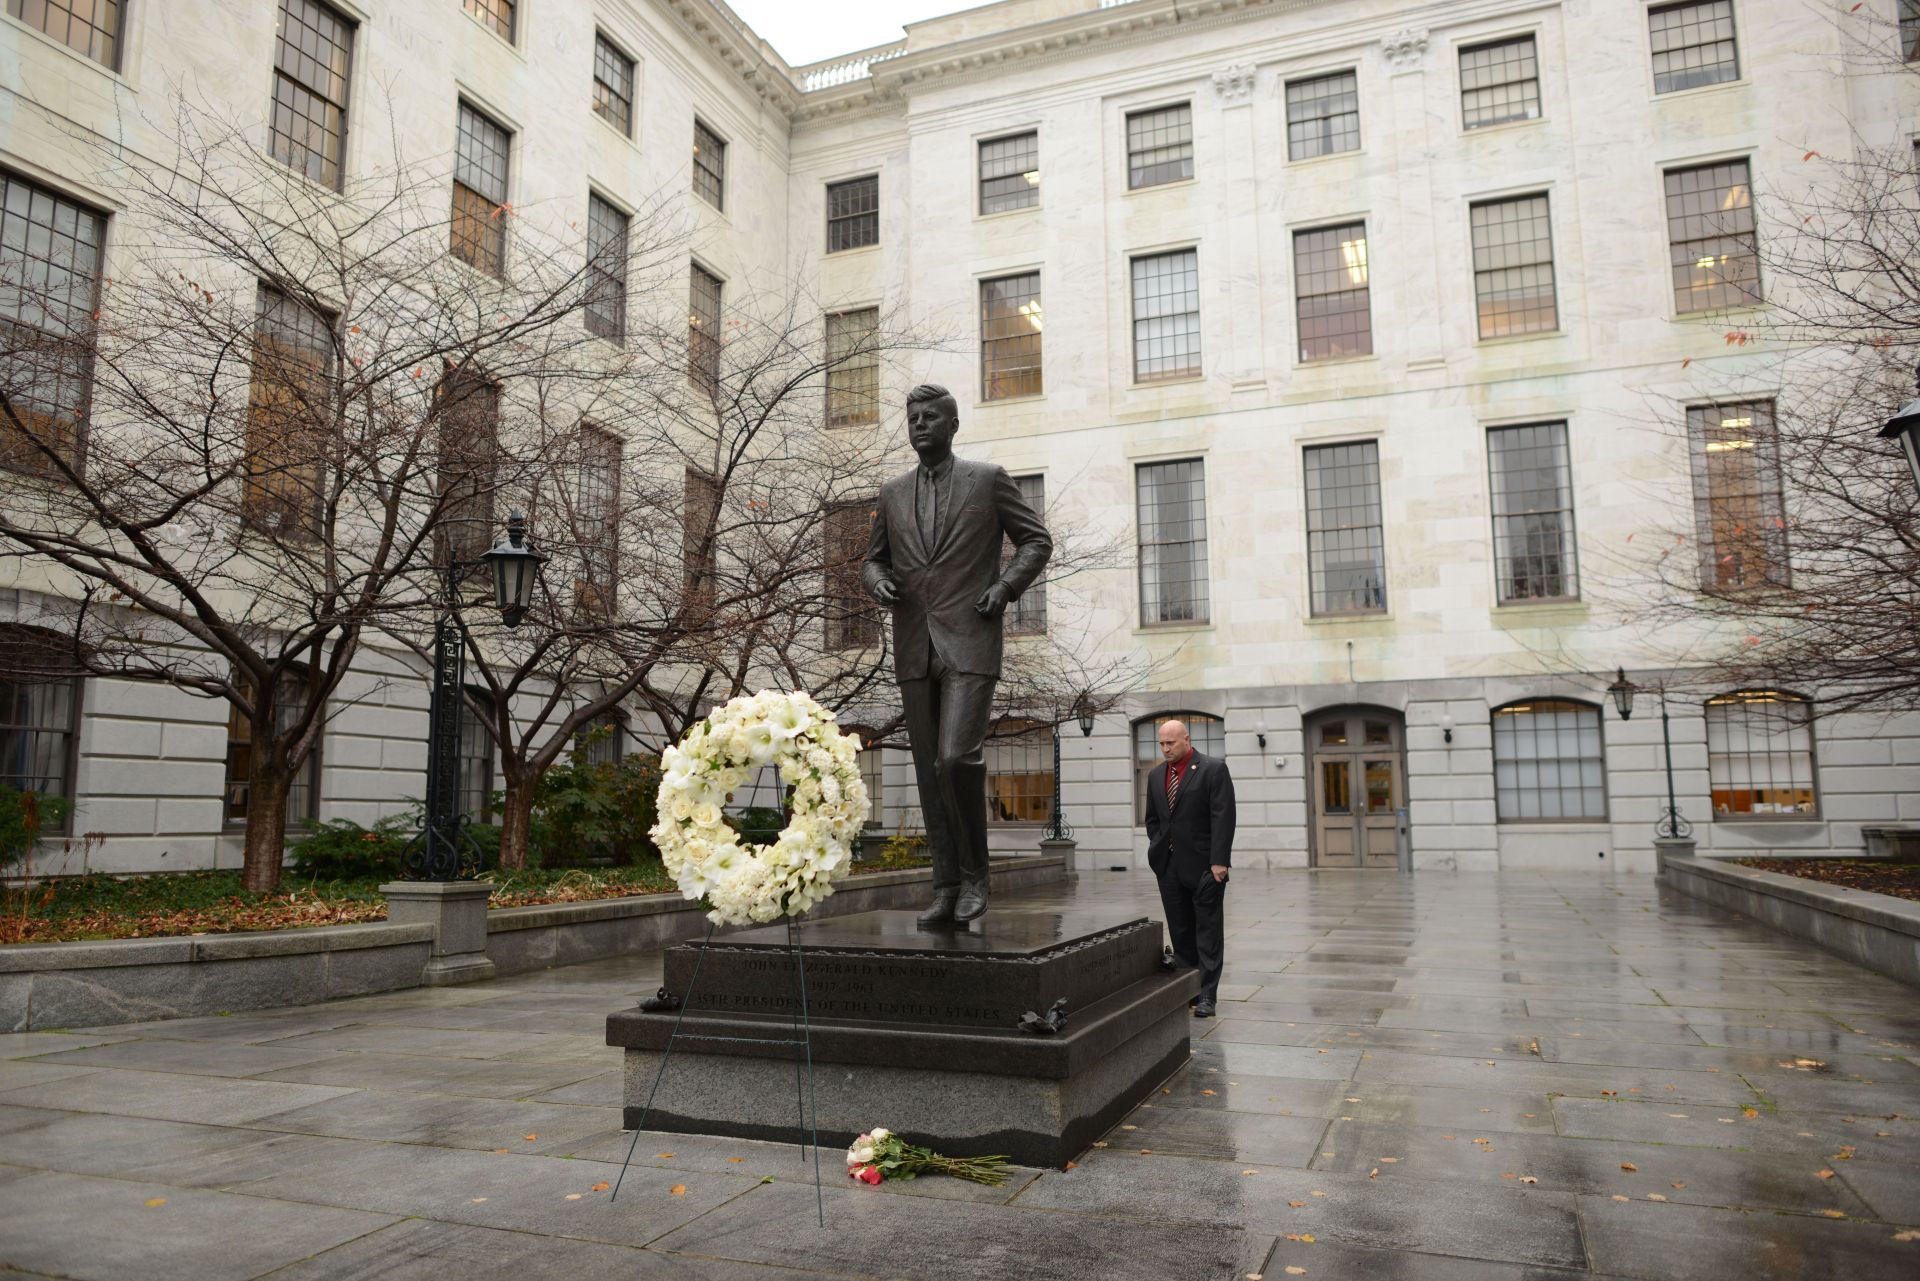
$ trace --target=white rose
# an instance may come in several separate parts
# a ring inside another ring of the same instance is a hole
[[[883,1144],[890,1137],[891,1132],[883,1127],[876,1127],[871,1131],[869,1136],[873,1144],[877,1146]]]

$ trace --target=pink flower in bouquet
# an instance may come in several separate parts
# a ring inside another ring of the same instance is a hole
[[[870,1165],[858,1169],[849,1171],[850,1176],[872,1185],[877,1185],[882,1182],[883,1176],[877,1167]]]

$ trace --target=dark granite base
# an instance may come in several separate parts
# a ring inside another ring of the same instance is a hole
[[[1190,1043],[1188,1001],[1198,990],[1197,974],[1160,970],[1160,926],[1151,920],[1050,913],[993,913],[972,931],[918,932],[905,913],[869,913],[801,927],[811,1029],[812,1091],[821,1143],[838,1148],[877,1124],[952,1155],[1003,1154],[1023,1164],[1062,1166],[1187,1060]],[[673,950],[665,966],[669,990],[684,995],[697,961],[701,970],[685,1015],[623,1011],[608,1017],[607,1041],[626,1050],[623,1124],[657,1130],[797,1142],[808,1134],[797,1104],[805,1085],[796,1048],[776,1043],[798,1033],[792,1010],[798,982],[782,926]],[[1018,1030],[1020,1013],[1046,1010],[1058,996],[1068,999],[1066,1028],[1053,1036]],[[662,1057],[677,1026],[671,1059],[655,1090]],[[832,1014],[822,1018],[817,994],[832,994]]]

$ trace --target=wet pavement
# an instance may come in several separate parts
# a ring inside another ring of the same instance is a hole
[[[934,1178],[872,1190],[844,1179],[839,1151],[823,1153],[825,1229],[817,1227],[812,1163],[789,1146],[643,1133],[617,1202],[607,1192],[633,1136],[619,1131],[619,1052],[603,1044],[604,1016],[659,985],[658,954],[569,967],[460,988],[412,991],[275,1011],[0,1038],[0,1278],[527,1278],[913,1278],[917,1281],[1083,1277],[1533,1281],[1590,1276],[1684,1280],[1913,1278],[1920,1268],[1920,993],[1763,927],[1628,876],[1244,872],[1229,892],[1227,967],[1218,1019],[1196,1023],[1193,1061],[1067,1171],[1024,1171],[999,1190]],[[1087,872],[1076,885],[1009,896],[995,906],[1158,912],[1145,875]]]

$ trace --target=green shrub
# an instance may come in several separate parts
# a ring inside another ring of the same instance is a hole
[[[73,805],[63,797],[0,786],[0,869],[26,858],[44,830],[62,826]]]
[[[301,877],[328,881],[395,877],[401,872],[404,853],[418,826],[418,819],[410,813],[380,819],[371,830],[351,820],[341,819],[317,823],[289,849],[292,870]]]
[[[589,763],[577,749],[566,762],[549,768],[536,787],[530,837],[530,863],[549,868],[606,865],[631,866],[658,856],[647,833],[655,822],[657,790],[660,776],[657,757],[633,754],[613,762]]]

